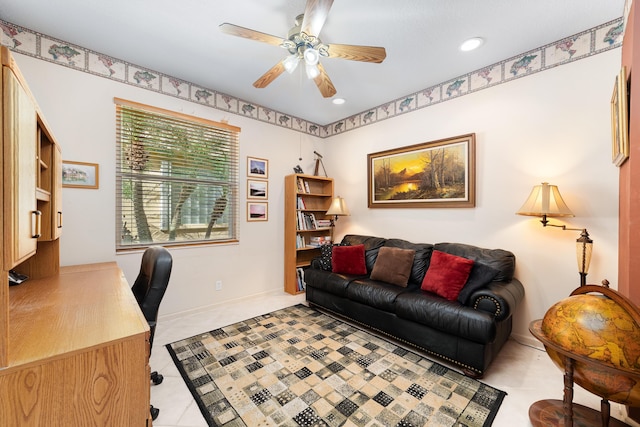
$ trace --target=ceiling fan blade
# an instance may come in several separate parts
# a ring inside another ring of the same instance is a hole
[[[320,73],[314,80],[323,97],[329,98],[336,94],[336,90],[332,82],[322,64],[318,63],[317,66]]]
[[[307,0],[303,21],[301,25],[301,31],[309,35],[318,36],[327,18],[329,12],[333,3],[333,0]]]
[[[271,35],[257,31],[243,27],[228,23],[222,23],[219,27],[222,32],[230,35],[237,36],[274,45],[279,46],[282,44],[283,40],[282,38]]]
[[[253,86],[257,88],[264,88],[272,82],[285,71],[284,62],[285,61],[281,61],[274,66],[253,83]]]
[[[366,46],[335,44],[328,45],[328,57],[333,58],[340,58],[350,60],[367,62],[380,63],[386,58],[386,50],[382,47]]]

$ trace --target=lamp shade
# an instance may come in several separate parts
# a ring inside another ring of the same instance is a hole
[[[565,203],[560,194],[557,186],[544,182],[540,185],[534,186],[528,198],[522,206],[516,213],[519,215],[536,216],[559,217],[573,217],[574,215]]]
[[[342,197],[338,196],[333,198],[330,206],[326,214],[327,215],[342,216],[346,216],[350,215],[349,209],[348,209],[345,201]]]

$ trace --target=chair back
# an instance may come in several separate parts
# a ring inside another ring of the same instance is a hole
[[[168,285],[172,267],[172,257],[168,250],[162,247],[155,246],[147,248],[143,254],[140,271],[132,287],[132,291],[139,305],[142,312],[150,326],[150,340],[152,345],[159,307]]]

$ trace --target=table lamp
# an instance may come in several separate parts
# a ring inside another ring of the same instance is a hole
[[[326,213],[326,214],[334,217],[330,219],[331,235],[331,240],[333,243],[333,235],[335,224],[339,217],[340,216],[349,216],[350,213],[345,201],[342,197],[338,196],[333,198],[330,206]]]

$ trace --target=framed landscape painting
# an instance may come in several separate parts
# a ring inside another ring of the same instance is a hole
[[[247,202],[247,221],[253,222],[254,221],[268,221],[268,202]]]
[[[74,188],[99,189],[99,165],[94,163],[79,162],[63,160],[62,165],[62,187]]]
[[[247,157],[247,177],[254,177],[258,178],[267,179],[268,177],[268,160],[259,158],[251,157]]]
[[[475,206],[475,133],[368,154],[368,208],[466,208]]]
[[[623,66],[615,81],[614,88],[611,100],[611,116],[612,138],[612,162],[618,167],[622,165],[629,156],[630,147],[629,145],[628,106],[628,96],[626,74],[626,67]]]
[[[254,199],[268,199],[268,181],[264,180],[259,180],[247,179],[247,198]]]

